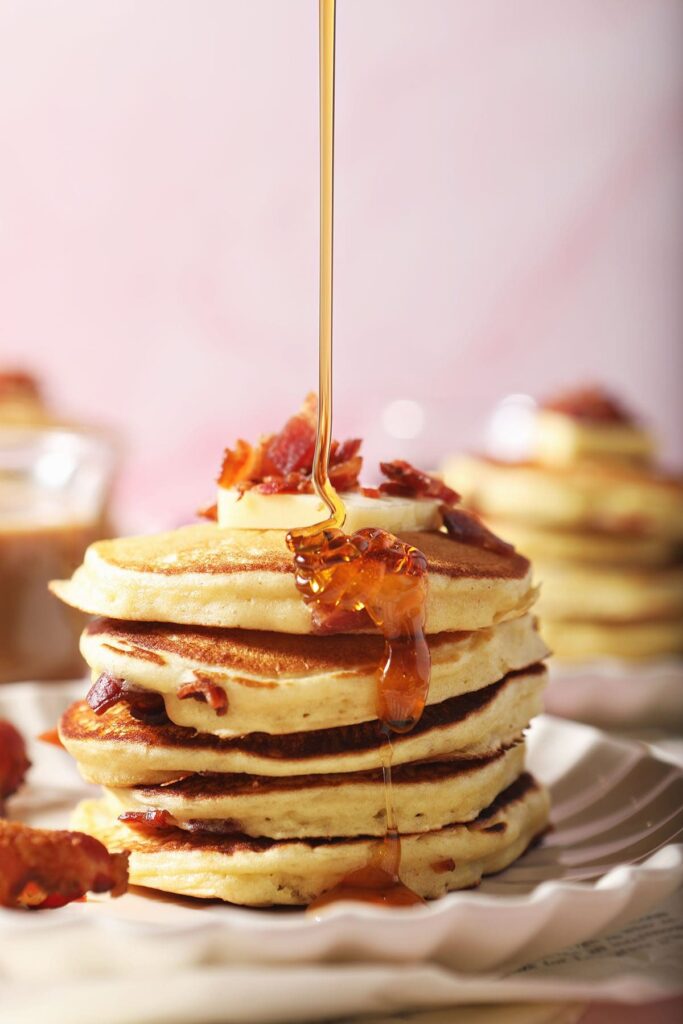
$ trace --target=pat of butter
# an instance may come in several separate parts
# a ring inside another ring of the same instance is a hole
[[[233,529],[269,530],[274,529],[288,530],[313,525],[323,521],[327,516],[326,507],[315,494],[284,494],[264,495],[253,489],[240,494],[236,489],[218,487],[218,526]],[[367,527],[378,527],[393,533],[436,529],[441,525],[440,502],[434,499],[417,499],[388,496],[373,498],[357,493],[341,494],[347,513],[344,529],[348,534]]]

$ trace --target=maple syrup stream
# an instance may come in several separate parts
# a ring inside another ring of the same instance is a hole
[[[330,513],[321,524],[291,531],[286,540],[295,557],[296,585],[312,611],[314,624],[322,630],[332,614],[365,615],[370,624],[382,630],[385,640],[385,658],[378,670],[376,709],[383,736],[381,754],[386,800],[386,835],[374,846],[367,864],[344,877],[339,884],[312,903],[309,911],[346,898],[403,907],[424,901],[400,881],[401,845],[394,808],[391,778],[391,734],[409,731],[419,719],[426,701],[430,675],[430,654],[424,634],[427,575],[426,560],[420,551],[381,529],[364,529],[350,536],[344,533],[345,506],[329,479],[328,469],[332,422],[332,326],[335,42],[335,0],[319,0],[320,58],[320,297],[319,320],[319,405],[313,477],[316,492]]]

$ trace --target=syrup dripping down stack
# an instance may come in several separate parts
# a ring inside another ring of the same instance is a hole
[[[248,905],[309,904],[370,863],[388,827],[381,758],[387,740],[377,713],[377,673],[384,656],[384,640],[365,615],[345,613],[317,621],[297,590],[285,523],[321,518],[315,495],[284,493],[298,476],[300,490],[311,489],[314,419],[310,406],[257,448],[239,447],[228,456],[220,505],[231,526],[210,522],[155,536],[101,542],[92,546],[72,579],[52,586],[67,603],[97,616],[83,634],[82,651],[94,675],[92,692],[63,715],[59,735],[86,779],[105,786],[104,798],[80,805],[74,824],[115,850],[130,849],[131,882],[167,891]],[[393,737],[393,799],[401,846],[401,880],[425,899],[478,883],[483,873],[498,871],[516,859],[547,826],[548,804],[546,792],[524,771],[524,728],[540,708],[546,650],[530,611],[535,596],[529,563],[455,507],[445,511],[439,483],[396,463],[385,467],[390,478],[384,491],[361,492],[356,480],[360,464],[357,441],[333,447],[331,477],[345,494],[350,531],[369,523],[386,526],[426,558],[426,632],[432,667],[426,706],[414,728]],[[251,529],[233,525],[251,516]]]

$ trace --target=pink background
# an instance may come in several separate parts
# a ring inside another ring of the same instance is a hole
[[[683,323],[683,3],[673,0],[338,0],[336,311],[336,433],[362,433],[370,459],[402,455],[432,465],[447,451],[476,442],[491,404],[509,392],[541,393],[585,378],[609,382],[655,420],[669,456],[683,457],[680,405]],[[208,497],[224,443],[276,427],[316,380],[317,308],[317,2],[307,0],[0,0],[0,341],[2,362],[26,364],[44,375],[57,405],[78,417],[116,424],[129,442],[123,496],[125,524],[148,525],[184,518]],[[410,442],[390,438],[381,423],[385,404],[408,397],[424,405],[425,430]]]

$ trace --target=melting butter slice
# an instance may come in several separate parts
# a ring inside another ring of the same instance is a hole
[[[326,517],[326,508],[317,496],[312,494],[286,494],[264,495],[253,489],[242,494],[235,489],[218,487],[218,526],[233,529],[289,530],[316,524]],[[347,516],[344,528],[348,534],[367,527],[377,527],[392,533],[436,529],[441,525],[440,502],[434,499],[416,499],[388,496],[374,498],[356,493],[341,494],[346,508]]]

